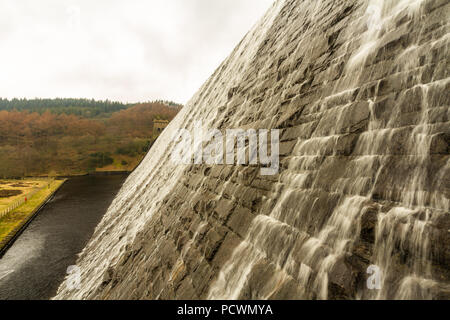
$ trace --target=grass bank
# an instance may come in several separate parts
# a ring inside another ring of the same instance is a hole
[[[2,218],[0,218],[0,253],[16,235],[34,216],[41,207],[61,186],[66,180],[54,180],[48,182],[26,202]]]
[[[41,189],[48,184],[49,180],[48,178],[31,178],[27,179],[20,180],[0,179],[0,212],[7,208],[15,202],[25,197],[30,193],[37,189]]]

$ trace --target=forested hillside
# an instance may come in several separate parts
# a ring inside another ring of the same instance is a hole
[[[4,110],[9,111],[17,110],[18,111],[26,111],[42,113],[48,111],[57,114],[71,114],[91,118],[96,118],[109,117],[115,112],[126,109],[134,105],[135,104],[126,104],[119,102],[113,102],[108,100],[104,101],[91,100],[87,99],[69,99],[65,98],[47,99],[12,99],[12,100],[0,98],[0,111]],[[178,109],[182,107],[182,105],[171,101],[162,100],[158,100],[148,103],[156,103],[166,105],[172,108]]]
[[[91,118],[105,116],[109,116],[113,113],[127,108],[127,105],[119,102],[89,100],[87,99],[34,99],[30,100],[26,99],[15,99],[9,100],[0,98],[0,110],[5,110],[10,111],[14,110],[21,111],[26,111],[42,113],[48,111],[57,114],[71,114]]]
[[[0,101],[0,141],[0,177],[16,177],[53,174],[64,175],[81,174],[97,170],[132,170],[148,150],[156,137],[152,135],[154,119],[171,120],[180,109],[161,102],[146,103],[129,106],[114,102],[100,102],[88,100],[64,99],[55,100],[31,100],[26,102],[22,100]]]

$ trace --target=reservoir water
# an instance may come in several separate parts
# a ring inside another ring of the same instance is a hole
[[[66,182],[0,260],[0,300],[23,299],[32,299],[47,300],[54,296],[58,287],[65,277],[68,266],[76,264],[77,256],[86,245],[109,206],[128,175],[122,174],[107,176],[88,176],[72,178]]]

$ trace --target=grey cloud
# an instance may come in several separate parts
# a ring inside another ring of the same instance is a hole
[[[271,4],[272,0],[141,0],[122,1],[99,0],[95,1],[79,0],[43,0],[38,2],[29,0],[14,1],[7,0],[0,2],[0,39],[13,53],[0,52],[0,96],[26,96],[33,94],[60,96],[84,96],[88,98],[113,99],[128,101],[148,100],[162,98],[186,102],[237,44],[240,40]],[[80,10],[80,25],[78,30],[68,30],[67,23],[73,6]],[[15,52],[32,52],[36,55],[32,60],[43,62],[25,64]],[[27,75],[33,74],[31,78],[36,79],[40,73],[46,73],[42,77],[49,80],[41,83],[27,80]],[[46,38],[44,45],[41,38]]]

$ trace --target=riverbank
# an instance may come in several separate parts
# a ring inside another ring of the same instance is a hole
[[[55,296],[58,288],[67,275],[67,267],[76,265],[78,256],[87,244],[105,213],[126,179],[129,175],[110,175],[108,176],[85,176],[68,179],[32,220],[0,259],[0,300],[46,300]]]
[[[4,254],[7,249],[23,230],[32,220],[39,211],[47,202],[59,189],[63,185],[66,180],[62,179],[60,180],[53,180],[36,192],[33,196],[18,207],[0,219],[0,257]]]

